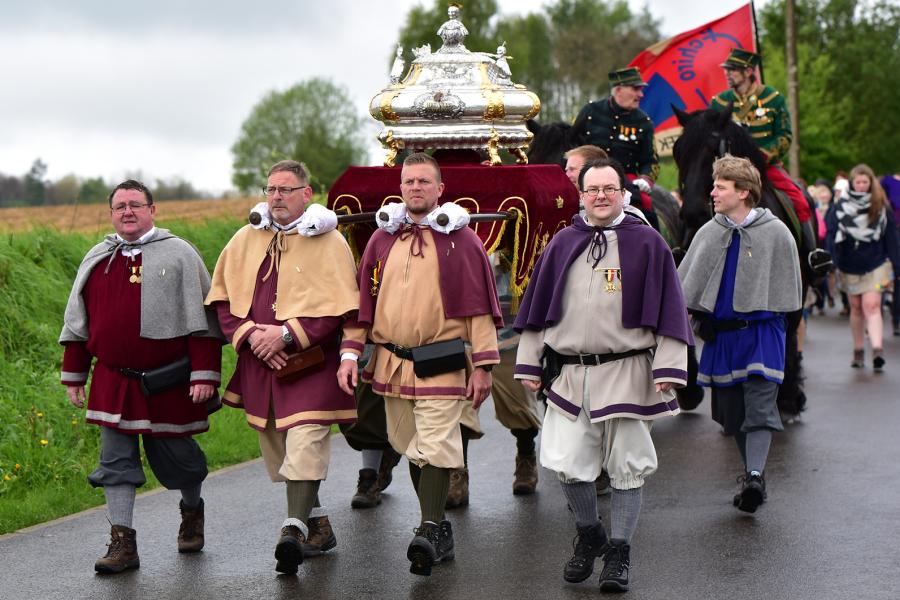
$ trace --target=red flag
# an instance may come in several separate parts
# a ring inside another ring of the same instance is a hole
[[[681,130],[672,110],[672,104],[687,112],[707,108],[714,96],[727,88],[727,82],[720,64],[724,62],[730,50],[736,47],[756,51],[752,3],[744,6],[721,18],[658,43],[640,53],[629,65],[639,67],[643,79],[648,83],[640,106],[650,117],[655,127],[657,146],[660,154],[671,154],[671,147]]]

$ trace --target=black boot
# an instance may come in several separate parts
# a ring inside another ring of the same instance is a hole
[[[410,572],[418,575],[431,576],[432,566],[438,561],[438,549],[440,545],[441,529],[439,525],[427,520],[414,530],[415,535],[407,550],[407,556],[411,563]]]
[[[736,505],[739,510],[750,513],[754,513],[761,504],[765,501],[766,497],[765,482],[762,475],[754,474],[746,474],[742,480],[742,488],[740,492],[736,497],[737,502]]]
[[[629,560],[630,549],[630,545],[623,540],[611,540],[609,546],[604,555],[604,565],[599,582],[601,591],[606,592],[624,592],[628,590],[630,558]]]
[[[592,574],[595,559],[603,555],[608,545],[608,540],[602,522],[592,526],[577,528],[577,534],[573,540],[574,554],[565,565],[564,572],[565,581],[573,583],[582,582]]]

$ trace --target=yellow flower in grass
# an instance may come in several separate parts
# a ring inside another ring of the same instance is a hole
[[[18,463],[17,462],[14,466],[14,470],[17,471],[21,468],[21,465]]]
[[[44,413],[40,411],[39,410],[36,414],[37,417],[42,418],[44,415]]]
[[[71,422],[72,425],[75,426],[79,423],[78,422],[76,419],[73,419]]]
[[[45,439],[41,439],[40,442],[41,445],[43,446],[47,446],[49,443],[49,441]]]
[[[4,480],[7,481],[11,481],[12,479],[12,478],[9,474],[5,474],[4,476]]]

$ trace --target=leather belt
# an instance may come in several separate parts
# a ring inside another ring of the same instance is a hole
[[[412,352],[411,348],[392,344],[393,343],[382,343],[381,345],[388,350],[398,357],[402,359],[409,360],[413,360]]]
[[[559,354],[560,360],[562,364],[579,364],[583,366],[594,366],[650,352],[650,348],[639,349],[631,350],[619,353],[595,354],[564,355]]]

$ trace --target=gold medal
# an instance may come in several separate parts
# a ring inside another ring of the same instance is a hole
[[[131,274],[128,280],[131,284],[141,283],[142,266],[130,266]]]
[[[370,295],[373,297],[377,296],[378,294],[380,283],[380,274],[382,263],[379,259],[374,266],[371,278],[372,286],[370,290]]]
[[[129,282],[132,283],[137,283],[138,280],[136,275],[132,274],[129,278]]]
[[[757,102],[758,106],[757,110],[756,108],[755,114],[759,117],[763,117],[765,116],[767,111],[766,110],[762,105],[762,101],[761,100]]]
[[[617,269],[606,269],[606,279],[607,283],[606,286],[605,291],[610,294],[614,293],[616,291],[615,278]]]

